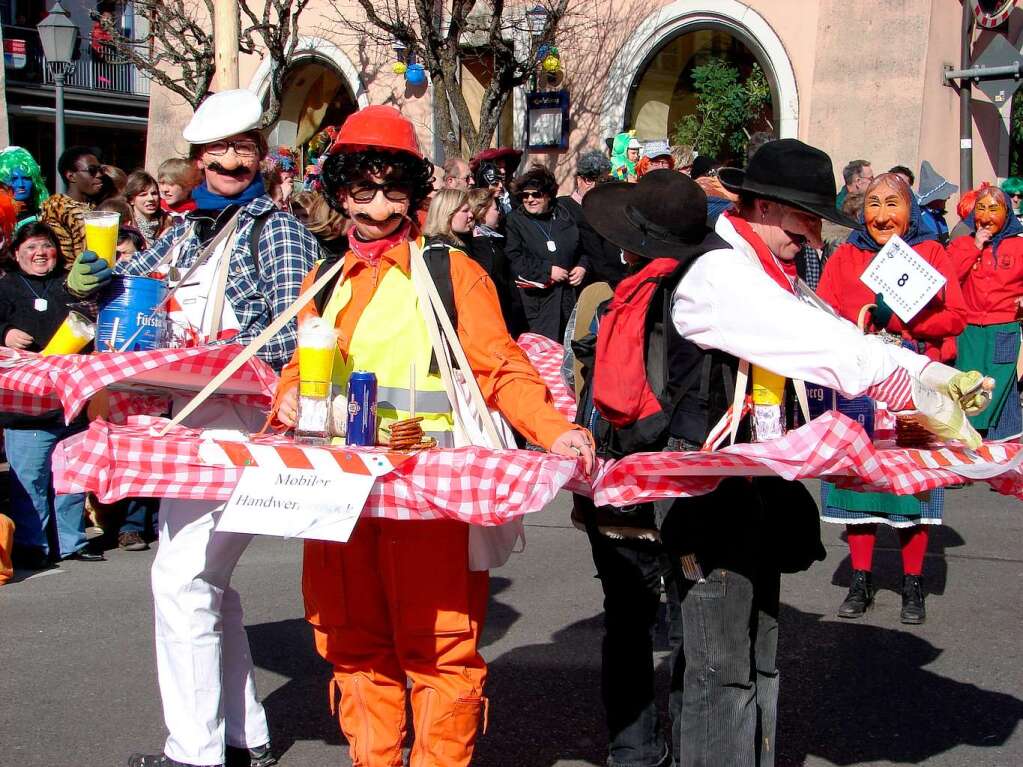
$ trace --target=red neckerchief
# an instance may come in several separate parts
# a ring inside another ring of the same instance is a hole
[[[368,242],[360,240],[353,226],[349,238],[350,251],[361,261],[372,267],[377,267],[383,254],[408,238],[410,233],[410,223],[407,221],[394,232],[386,237]]]
[[[774,256],[760,237],[756,234],[745,220],[731,212],[725,212],[724,214],[740,236],[753,248],[765,273],[787,292],[794,293],[792,281],[786,276],[786,265]],[[791,264],[792,276],[796,277],[794,260]]]
[[[195,201],[190,197],[177,203],[172,206],[162,199],[160,201],[161,210],[168,213],[175,213],[180,214],[190,212],[198,208]]]

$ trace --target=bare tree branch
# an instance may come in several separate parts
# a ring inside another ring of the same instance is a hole
[[[138,68],[152,80],[180,96],[195,109],[209,91],[216,71],[213,30],[214,0],[133,0],[135,13],[149,20],[149,35],[141,40],[125,37],[110,18],[102,21],[104,28],[113,36],[109,45],[118,57]],[[264,126],[278,119],[285,72],[297,48],[299,18],[310,0],[264,0],[258,15],[248,0],[240,0],[239,52],[269,57],[271,63],[270,102],[264,116]]]
[[[536,51],[540,42],[554,42],[562,30],[566,18],[574,8],[582,15],[592,14],[593,0],[538,0],[547,12],[545,27],[536,38],[530,35],[524,10],[534,1],[509,4],[504,0],[442,0],[444,19],[437,20],[437,0],[356,0],[362,13],[356,18],[346,0],[331,0],[335,26],[347,31],[361,44],[367,42],[389,47],[395,39],[401,41],[429,73],[433,95],[436,128],[448,156],[460,154],[463,139],[471,155],[490,145],[500,121],[500,115],[514,90],[528,82],[537,68]],[[484,62],[490,73],[479,109],[471,108],[465,99],[461,82],[463,62],[468,60]]]

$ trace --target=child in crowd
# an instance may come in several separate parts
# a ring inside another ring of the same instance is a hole
[[[146,250],[146,242],[142,234],[136,228],[125,226],[120,226],[118,233],[118,240],[116,246],[117,259],[119,262],[123,260],[129,260],[136,252],[140,252]]]
[[[195,209],[197,204],[191,198],[192,189],[199,183],[199,172],[192,161],[181,158],[173,158],[163,162],[159,167],[157,177],[161,200],[161,208],[174,217],[183,217],[185,213]]]

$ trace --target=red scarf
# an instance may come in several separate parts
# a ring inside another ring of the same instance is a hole
[[[190,197],[171,206],[161,198],[160,204],[161,210],[167,213],[179,214],[183,214],[197,209],[197,203]]]
[[[797,275],[795,261],[783,262],[776,258],[763,241],[746,221],[732,212],[725,212],[724,214],[740,236],[752,247],[758,258],[765,273],[787,292],[794,293],[793,284],[788,275],[794,279]]]
[[[409,237],[410,229],[410,224],[407,220],[393,233],[383,238],[367,242],[359,239],[357,232],[353,227],[350,234],[349,241],[350,250],[356,258],[372,267],[376,267],[384,253],[390,250]]]

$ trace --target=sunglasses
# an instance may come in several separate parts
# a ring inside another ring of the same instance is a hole
[[[205,145],[204,152],[212,156],[221,156],[226,154],[229,148],[233,148],[237,156],[243,158],[251,158],[256,157],[259,152],[258,144],[254,141],[250,140],[242,140],[238,141],[218,141]]]
[[[99,165],[91,165],[84,168],[77,168],[76,171],[78,172],[85,173],[91,176],[96,176],[100,175],[102,171],[102,167]]]
[[[523,191],[518,194],[519,200],[534,199],[542,199],[546,196],[542,192],[538,191]]]
[[[374,200],[378,192],[382,191],[386,199],[393,202],[407,202],[410,197],[410,189],[404,185],[391,183],[373,184],[366,182],[360,182],[360,185],[349,188],[349,194],[356,203],[368,203]]]

